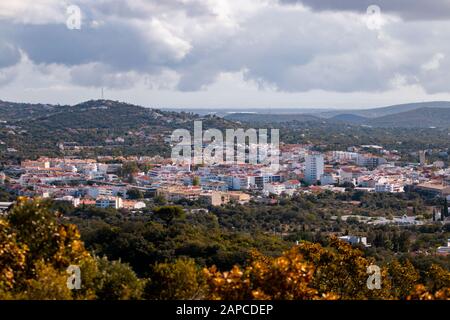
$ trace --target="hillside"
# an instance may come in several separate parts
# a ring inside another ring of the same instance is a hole
[[[115,101],[103,100],[92,100],[72,106],[33,105],[2,102],[0,106],[0,159],[18,160],[23,157],[32,158],[38,155],[61,156],[132,155],[170,155],[170,147],[165,140],[176,128],[184,128],[192,130],[194,120],[202,120],[204,128],[212,127],[221,129],[237,127],[234,123],[214,116],[201,117],[191,113],[162,111]]]
[[[367,124],[378,127],[391,127],[414,128],[441,127],[450,127],[450,109],[442,108],[429,108],[427,107],[399,113],[380,117],[367,121]]]
[[[58,105],[38,104],[15,103],[11,102],[1,101],[0,99],[0,121],[11,121],[31,119],[45,115],[49,115],[59,111],[63,107]]]
[[[326,111],[319,114],[321,117],[330,118],[340,115],[346,115],[350,114],[361,117],[374,118],[410,111],[422,108],[450,108],[450,102],[446,101],[432,101],[428,102],[412,103],[395,105],[384,107],[367,109],[347,110]]]

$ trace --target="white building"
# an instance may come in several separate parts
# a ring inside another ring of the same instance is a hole
[[[245,190],[249,189],[252,183],[254,184],[254,178],[247,176],[241,176],[237,177],[232,177],[231,189],[234,190]]]
[[[345,182],[351,183],[355,185],[358,185],[358,178],[364,175],[364,173],[358,169],[350,167],[344,167],[339,169],[339,174],[340,180],[339,178],[339,183],[347,183]]]
[[[304,177],[305,181],[312,184],[316,183],[320,179],[324,172],[324,158],[322,154],[314,154],[310,155],[305,156],[305,172]]]
[[[357,244],[361,244],[365,246],[366,247],[370,247],[370,246],[367,242],[367,237],[363,237],[357,236],[348,235],[346,236],[342,236],[338,238],[348,243],[353,245]]]
[[[321,185],[332,185],[338,182],[338,178],[335,173],[329,172],[324,172],[326,173],[322,174],[320,179]]]
[[[266,183],[268,184],[264,184],[264,188],[263,190],[269,194],[273,194],[278,195],[282,194],[286,189],[284,184],[278,183]]]
[[[80,199],[72,196],[64,196],[60,198],[55,198],[56,201],[63,201],[70,202],[74,207],[78,207],[80,204]]]
[[[384,192],[393,193],[394,191],[394,185],[389,183],[379,183],[375,184],[375,192]]]
[[[356,161],[358,157],[359,154],[355,152],[337,151],[333,151],[332,154],[332,159],[336,161],[346,160],[347,161]]]
[[[96,201],[96,207],[101,208],[113,208],[118,209],[123,207],[123,203],[121,198],[117,197],[101,197],[103,198],[98,198]]]
[[[6,212],[13,204],[13,202],[0,202],[0,215],[4,214],[4,212]]]
[[[362,155],[358,155],[357,162],[358,165],[361,166],[370,168],[374,168],[378,167],[378,166],[386,163],[386,161],[384,158],[372,156]]]
[[[448,239],[447,246],[442,246],[438,247],[437,252],[439,254],[447,255],[450,254],[450,239]]]

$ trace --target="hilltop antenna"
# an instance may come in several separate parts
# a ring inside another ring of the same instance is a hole
[[[104,100],[104,89],[102,86],[101,91],[101,99]]]

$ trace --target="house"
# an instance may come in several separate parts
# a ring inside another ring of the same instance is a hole
[[[343,236],[339,237],[339,239],[348,243],[352,245],[361,244],[365,246],[366,247],[370,247],[369,243],[368,245],[367,242],[367,237],[354,236],[350,235],[345,235],[347,236]]]
[[[137,210],[145,208],[146,206],[145,202],[141,201],[131,200],[123,200],[122,203],[122,207],[126,209],[133,210]]]
[[[242,204],[247,203],[250,199],[250,195],[239,191],[225,192],[211,191],[213,192],[205,192],[200,195],[200,199],[204,200],[209,204],[213,206],[219,206],[228,203],[232,201]]]
[[[263,191],[269,194],[281,195],[285,190],[286,189],[284,184],[278,183],[268,183],[264,185]]]
[[[13,202],[0,202],[0,215],[4,214],[13,204]]]
[[[448,239],[447,242],[447,246],[441,246],[437,248],[437,254],[442,255],[449,255],[450,253],[450,239]]]
[[[201,187],[199,186],[181,186],[173,185],[175,186],[163,187],[157,190],[158,195],[162,195],[163,196],[169,201],[176,201],[184,199],[191,200],[197,200],[202,192]]]
[[[375,168],[382,164],[386,164],[386,160],[384,158],[372,156],[370,155],[359,155],[357,159],[357,163],[359,166],[371,168]]]
[[[53,199],[56,201],[62,201],[71,203],[74,207],[78,207],[80,204],[80,199],[72,196],[64,196],[62,197]]]
[[[447,197],[448,200],[450,200],[450,186],[445,185],[441,183],[421,183],[423,184],[418,184],[414,186],[413,187],[414,190],[421,193],[434,197]]]
[[[378,183],[376,184],[375,185],[375,192],[378,192],[382,193],[386,192],[389,193],[393,193],[394,191],[394,185],[389,183]]]
[[[285,187],[285,189],[297,189],[301,187],[301,182],[299,180],[293,179],[294,180],[289,180],[284,183]]]
[[[338,177],[333,172],[329,170],[325,170],[323,174],[321,175],[320,180],[321,185],[333,185],[338,182]]]
[[[339,173],[340,179],[339,183],[346,183],[344,182],[352,183],[357,186],[359,177],[363,176],[364,174],[360,169],[352,167],[344,167],[340,169]]]

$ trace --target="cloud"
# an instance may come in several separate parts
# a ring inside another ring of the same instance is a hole
[[[376,5],[381,8],[381,11],[389,14],[395,14],[407,20],[442,20],[450,18],[450,2],[447,0],[435,0],[431,1],[415,0],[379,0],[375,1],[371,0],[347,0],[343,1],[329,0],[280,0],[280,3],[285,4],[302,4],[315,10],[320,11],[330,10],[331,11],[350,11],[362,13],[366,13],[367,8],[372,5]]]
[[[450,66],[447,58],[450,54],[450,21],[444,20],[449,5],[443,2],[441,7],[428,3],[426,8],[418,1],[377,1],[383,13],[382,23],[373,28],[368,25],[365,10],[372,1],[329,1],[321,0],[296,2],[287,0],[228,0],[132,0],[128,1],[108,0],[97,1],[79,0],[69,2],[53,1],[4,0],[0,5],[0,85],[21,81],[31,87],[36,84],[21,75],[26,70],[35,74],[37,80],[47,76],[49,87],[58,85],[92,88],[104,87],[116,90],[128,90],[145,82],[149,87],[190,92],[206,90],[212,86],[225,74],[242,74],[242,80],[255,85],[260,89],[291,93],[319,90],[330,92],[386,92],[402,85],[418,86],[429,92],[450,92],[446,85],[450,80]],[[81,30],[69,30],[66,26],[66,9],[69,4],[79,5],[83,17]],[[11,70],[16,70],[17,76],[11,76]],[[60,76],[51,73],[59,72]]]

